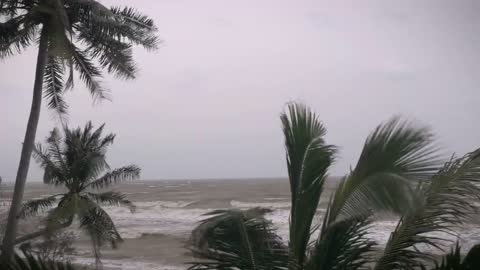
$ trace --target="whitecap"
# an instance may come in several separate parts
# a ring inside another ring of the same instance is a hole
[[[276,209],[281,208],[289,208],[291,204],[289,202],[245,202],[233,200],[229,202],[232,207],[241,208],[247,208],[260,207]]]

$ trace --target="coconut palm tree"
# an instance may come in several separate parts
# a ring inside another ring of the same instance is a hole
[[[21,204],[31,156],[34,146],[36,131],[38,124],[42,99],[42,90],[49,107],[63,115],[67,110],[67,104],[63,97],[64,91],[74,86],[74,71],[78,72],[80,80],[84,82],[94,98],[99,99],[108,97],[100,81],[103,69],[122,78],[134,79],[137,71],[132,55],[132,45],[140,45],[149,50],[156,49],[158,41],[153,21],[132,8],[107,8],[98,1],[90,0],[0,0],[0,11],[0,58],[8,57],[32,45],[38,44],[38,52],[31,108],[21,154],[3,246],[2,256],[11,256],[12,244],[16,236],[17,218]]]
[[[46,146],[37,145],[33,155],[44,170],[44,183],[51,185],[64,187],[67,192],[39,199],[26,202],[21,209],[19,216],[24,217],[34,215],[42,211],[49,210],[46,220],[46,225],[45,229],[20,237],[15,243],[43,235],[47,235],[53,231],[70,226],[75,219],[79,220],[80,227],[90,236],[93,244],[95,255],[99,255],[99,248],[105,244],[110,244],[115,248],[122,239],[109,215],[102,209],[101,205],[119,205],[129,207],[132,212],[135,208],[131,201],[127,200],[123,194],[115,191],[93,192],[103,188],[107,188],[114,184],[122,181],[135,179],[139,177],[140,170],[135,164],[111,170],[106,160],[106,151],[108,146],[113,143],[115,135],[111,134],[102,137],[103,125],[95,130],[89,121],[83,129],[79,128],[71,130],[66,128],[63,138],[57,129],[53,130],[47,140]],[[101,174],[104,170],[109,170],[102,175]]]
[[[271,255],[272,251],[265,247],[273,237],[266,237],[262,240],[251,241],[253,235],[262,235],[257,232],[253,234],[246,230],[237,230],[244,241],[231,241],[231,235],[211,234],[207,236],[212,238],[208,254],[218,254],[217,258],[200,252],[195,254],[208,260],[194,262],[189,269],[286,269],[325,270],[342,269],[347,270],[368,269],[373,266],[377,269],[419,269],[433,263],[433,258],[417,246],[422,244],[441,249],[439,239],[425,233],[442,232],[452,233],[456,225],[462,224],[475,207],[474,201],[480,197],[480,191],[476,185],[480,179],[480,157],[474,153],[459,159],[454,159],[442,166],[432,134],[428,128],[420,127],[396,117],[377,127],[368,137],[355,167],[341,181],[330,199],[325,213],[319,222],[313,222],[317,214],[317,208],[329,168],[335,159],[336,148],[326,143],[324,137],[326,130],[313,112],[301,104],[290,104],[286,113],[281,116],[285,139],[287,163],[291,194],[290,232],[287,252],[289,258],[287,262],[280,256]],[[379,245],[368,237],[368,231],[378,212],[388,212],[402,216],[399,224],[389,240],[383,253],[377,256]],[[252,251],[251,256],[244,256],[246,243],[263,243],[247,249]],[[275,263],[275,267],[263,265],[259,258],[269,255],[269,264]],[[314,232],[318,232],[318,237],[311,239]],[[252,218],[243,222],[262,219]],[[255,227],[263,231],[264,227]],[[272,233],[272,227],[266,227]]]

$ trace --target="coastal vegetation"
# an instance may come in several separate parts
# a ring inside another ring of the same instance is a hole
[[[291,194],[290,235],[287,246],[281,245],[280,237],[275,234],[275,227],[261,215],[252,215],[240,210],[221,210],[209,213],[210,217],[202,222],[201,226],[208,228],[199,237],[204,245],[193,244],[192,248],[194,253],[200,260],[191,264],[190,269],[303,269],[307,270],[322,269],[373,269],[377,270],[398,269],[480,269],[480,246],[474,248],[462,263],[459,246],[439,261],[432,251],[443,252],[449,241],[445,236],[455,235],[455,230],[465,224],[476,211],[480,194],[480,156],[477,150],[458,158],[453,157],[442,164],[432,131],[425,127],[421,127],[397,117],[378,126],[366,140],[357,164],[342,180],[331,198],[325,213],[319,214],[317,208],[330,167],[336,156],[336,147],[325,142],[326,130],[315,113],[302,104],[291,104],[281,117],[284,133],[287,165]],[[369,230],[380,213],[397,214],[400,218],[385,247],[380,247],[369,235]]]
[[[29,46],[38,44],[38,51],[31,108],[23,143],[7,225],[2,247],[2,258],[7,259],[11,256],[17,233],[18,219],[23,197],[31,157],[34,147],[36,132],[39,120],[42,98],[46,99],[48,106],[59,114],[62,122],[68,107],[64,94],[66,90],[74,87],[74,71],[78,72],[78,76],[85,84],[91,95],[96,99],[104,99],[108,97],[106,90],[100,83],[104,70],[124,79],[134,79],[137,71],[132,54],[132,47],[137,44],[148,50],[157,49],[158,40],[153,20],[132,8],[105,7],[100,1],[86,0],[1,0],[0,5],[0,58],[8,57],[21,52]]]

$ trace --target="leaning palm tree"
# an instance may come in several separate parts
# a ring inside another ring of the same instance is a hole
[[[290,232],[288,244],[289,262],[277,256],[278,260],[270,259],[269,263],[278,262],[274,268],[283,269],[327,270],[336,269],[367,269],[373,265],[377,269],[416,269],[433,263],[426,251],[418,248],[419,243],[440,248],[439,239],[424,234],[434,232],[453,232],[455,226],[463,223],[475,206],[474,201],[480,197],[480,191],[475,185],[480,179],[480,156],[474,153],[441,166],[437,148],[430,130],[424,127],[418,127],[397,117],[377,127],[366,140],[356,166],[340,182],[330,200],[321,222],[314,222],[328,169],[334,160],[336,148],[324,141],[325,129],[314,113],[301,104],[290,104],[286,113],[281,116],[284,131],[291,196]],[[245,241],[232,244],[229,235],[214,234],[215,241],[211,241],[210,252],[218,254],[221,260],[211,256],[203,256],[209,260],[194,262],[190,269],[264,269],[273,267],[263,267],[259,254],[271,254],[270,249],[259,246],[250,249],[255,251],[247,262],[238,259],[246,244],[253,235],[248,231],[237,230]],[[388,212],[401,216],[401,221],[387,244],[383,254],[376,256],[379,245],[368,237],[368,231],[378,212]],[[313,232],[318,232],[318,237],[312,239]]]
[[[126,79],[134,79],[137,71],[132,55],[132,45],[140,45],[149,50],[156,49],[158,41],[153,21],[132,8],[107,8],[98,1],[90,0],[0,0],[0,7],[0,59],[18,53],[29,46],[38,44],[38,52],[31,108],[21,154],[3,246],[2,256],[9,257],[12,251],[12,244],[16,236],[17,216],[20,209],[31,156],[34,146],[36,131],[38,125],[43,92],[49,106],[61,114],[65,113],[68,107],[63,97],[64,91],[74,86],[74,71],[78,72],[79,77],[86,85],[93,97],[98,99],[107,98],[105,88],[101,85],[102,69]]]
[[[106,188],[115,183],[138,178],[140,170],[137,166],[131,165],[112,170],[110,170],[106,159],[106,151],[108,146],[113,143],[115,137],[112,133],[102,137],[103,125],[95,130],[90,122],[82,129],[80,128],[70,130],[66,127],[64,137],[60,136],[58,130],[54,129],[48,138],[46,148],[39,144],[35,147],[34,156],[44,170],[44,183],[51,185],[64,187],[67,192],[39,199],[26,202],[19,213],[21,217],[31,216],[45,210],[49,210],[46,220],[46,225],[45,229],[20,237],[15,243],[28,240],[41,235],[48,235],[53,231],[70,226],[75,219],[79,220],[80,226],[92,240],[95,255],[98,259],[99,248],[105,244],[111,244],[114,248],[122,239],[109,215],[100,205],[119,205],[129,207],[132,212],[135,208],[131,201],[127,200],[122,193],[112,191],[100,192],[93,191]],[[109,171],[101,175],[104,170]]]

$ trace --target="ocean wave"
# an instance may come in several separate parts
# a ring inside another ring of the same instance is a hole
[[[184,208],[193,202],[179,201],[157,201],[153,202],[140,202],[136,203],[137,207],[136,211],[132,213],[126,208],[107,206],[105,209],[111,217],[123,238],[138,238],[145,234],[160,234],[183,235],[190,232],[200,220],[204,218],[202,215],[213,209],[192,209]]]
[[[145,270],[176,270],[185,269],[185,267],[176,266],[170,265],[164,265],[158,262],[150,262],[134,261],[130,259],[102,259],[102,264],[105,269],[113,269],[132,270],[136,270],[140,269]],[[93,267],[95,266],[95,262],[94,258],[86,257],[74,257],[72,262],[76,264],[86,266]]]
[[[160,209],[165,208],[183,208],[192,204],[196,202],[194,201],[146,201],[144,202],[134,202],[138,209],[139,208],[143,208],[147,209],[154,208]]]
[[[283,208],[290,208],[291,203],[289,202],[275,202],[271,201],[267,202],[245,202],[233,200],[231,200],[229,204],[233,207],[240,208],[246,208],[261,207],[274,209]]]

